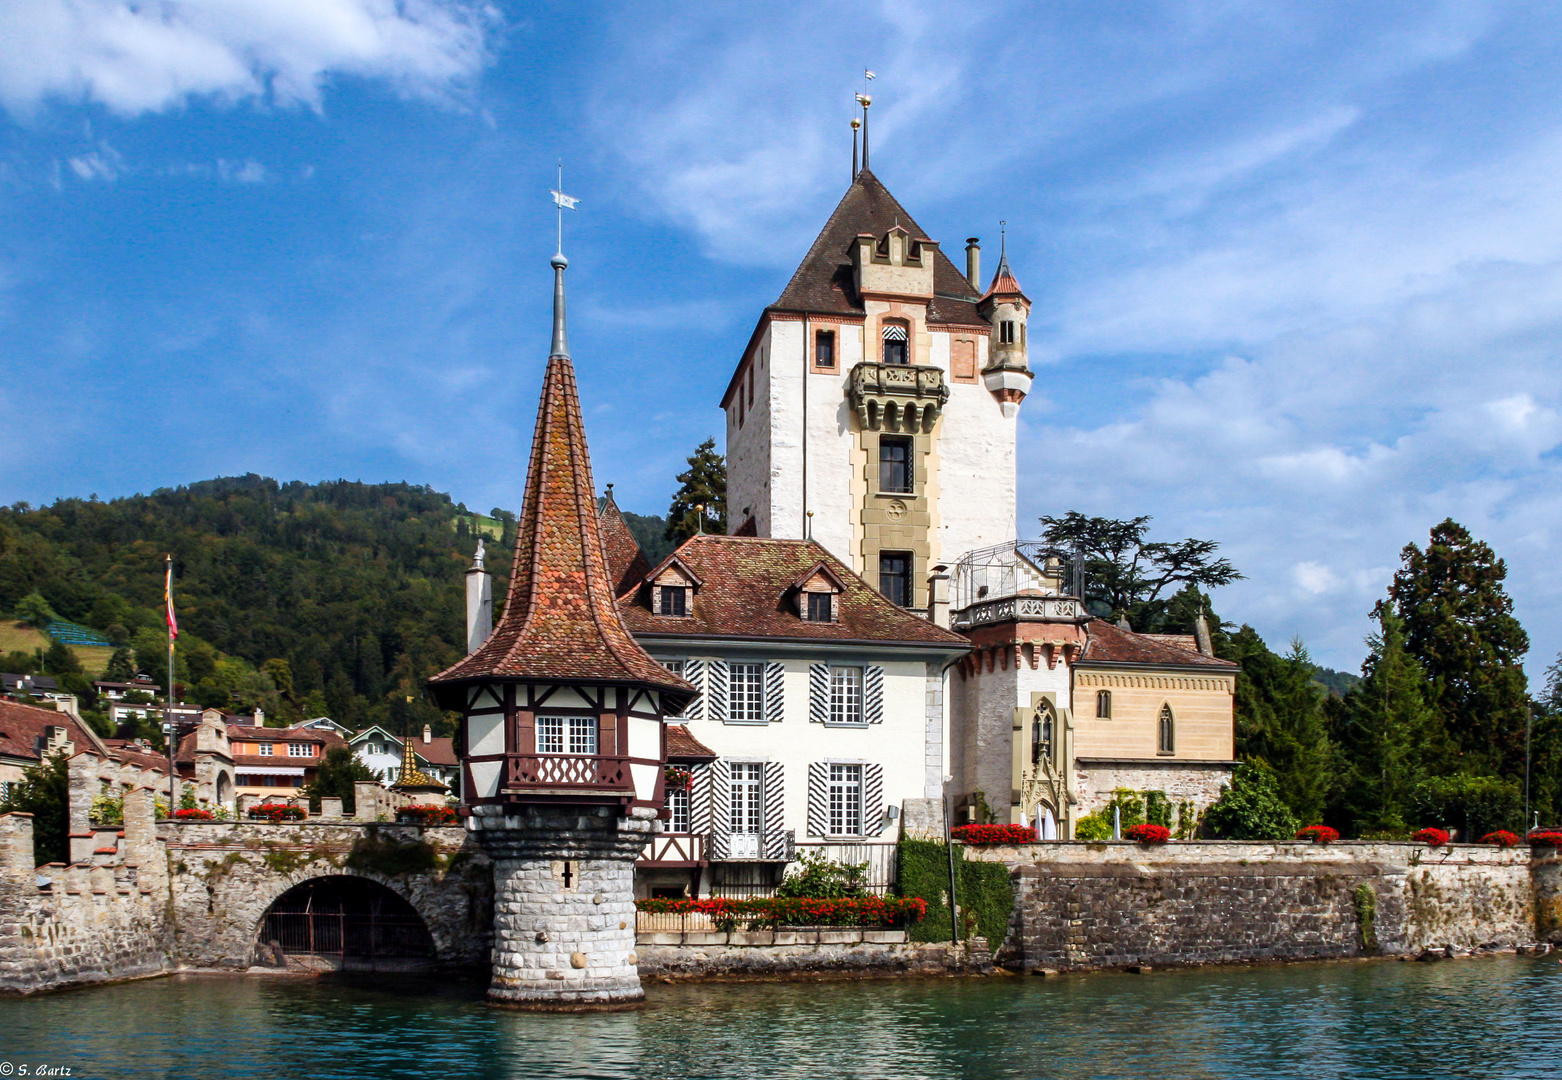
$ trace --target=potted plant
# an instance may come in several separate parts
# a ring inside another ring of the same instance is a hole
[[[1296,839],[1308,840],[1315,844],[1326,845],[1339,839],[1339,834],[1337,830],[1331,827],[1322,824],[1306,826],[1296,833]]]
[[[397,822],[410,823],[426,826],[454,825],[457,821],[459,816],[454,808],[440,804],[423,804],[403,807],[397,811]]]
[[[1036,843],[1038,833],[1034,827],[1009,824],[967,824],[950,829],[953,838],[969,845],[1002,844],[1021,844]]]
[[[1562,830],[1552,828],[1550,829],[1540,829],[1530,832],[1526,838],[1532,847],[1539,847],[1557,848],[1562,847]]]
[[[1158,845],[1167,843],[1172,833],[1167,826],[1155,824],[1139,824],[1131,826],[1124,831],[1125,838],[1132,840],[1144,846]]]
[[[692,787],[693,776],[692,771],[681,766],[669,765],[664,771],[665,787],[669,790],[688,790]]]
[[[1507,830],[1498,830],[1487,834],[1481,838],[1481,843],[1488,843],[1503,848],[1510,848],[1516,846],[1519,842],[1519,836]]]
[[[175,821],[210,821],[215,819],[212,811],[202,808],[181,808],[172,813]]]
[[[1450,839],[1450,834],[1445,829],[1431,827],[1418,830],[1411,837],[1412,842],[1421,843],[1434,848],[1447,845]]]

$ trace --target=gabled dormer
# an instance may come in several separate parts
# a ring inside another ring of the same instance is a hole
[[[654,615],[676,618],[692,616],[694,595],[704,582],[675,554],[670,556],[646,577],[649,607]]]
[[[835,622],[839,620],[840,598],[846,587],[841,577],[825,562],[820,561],[793,584],[790,591],[796,611],[800,619],[811,622]]]
[[[861,233],[856,236],[852,252],[854,276],[858,294],[862,296],[883,295],[925,297],[931,298],[934,291],[933,272],[938,246],[935,241],[912,233],[897,223],[882,234]]]

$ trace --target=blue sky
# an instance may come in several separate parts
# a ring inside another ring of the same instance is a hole
[[[949,249],[1008,220],[1012,264],[1034,302],[1030,339],[1039,380],[1022,413],[1021,522],[1045,513],[1154,514],[1156,535],[1214,537],[1249,579],[1219,593],[1221,615],[1253,624],[1276,646],[1299,634],[1322,662],[1352,669],[1401,547],[1452,515],[1507,558],[1518,611],[1532,637],[1531,678],[1561,650],[1562,522],[1562,9],[1544,5],[1461,3],[885,4],[479,4],[456,0],[33,1],[0,6],[0,356],[9,408],[0,448],[0,502],[119,495],[230,473],[426,482],[479,509],[517,504],[548,332],[552,167],[561,156],[582,211],[569,220],[571,327],[597,476],[632,510],[663,512],[684,455],[722,428],[718,397],[762,306],[774,299],[849,179],[851,95],[865,66],[875,69],[874,171]]]

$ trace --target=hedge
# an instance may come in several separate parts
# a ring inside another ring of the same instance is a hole
[[[898,888],[902,896],[919,898],[926,902],[926,916],[910,928],[910,940],[926,942],[949,941],[951,937],[951,917],[947,897],[949,877],[948,849],[943,843],[915,840],[901,840],[897,850]],[[975,915],[977,930],[995,951],[1006,937],[1014,902],[1014,889],[1008,868],[1000,863],[964,860],[959,843],[954,851],[958,882],[958,903],[968,917]]]
[[[658,914],[704,913],[715,921],[743,922],[750,928],[784,925],[799,926],[827,925],[836,926],[889,926],[922,918],[927,909],[921,899],[872,896],[831,899],[801,898],[763,898],[749,899],[715,898],[701,900],[682,898],[651,898],[636,900],[637,911]]]

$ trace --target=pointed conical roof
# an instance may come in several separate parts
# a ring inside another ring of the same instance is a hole
[[[623,625],[615,602],[614,581],[604,549],[574,371],[562,340],[562,267],[555,263],[560,282],[556,297],[554,350],[545,373],[505,609],[495,630],[478,650],[429,681],[436,697],[444,707],[460,708],[453,684],[480,680],[628,684],[662,690],[675,704],[695,697],[695,688],[653,660]]]
[[[614,580],[614,596],[620,596],[630,589],[639,586],[652,569],[642,549],[630,530],[614,499],[610,486],[600,505],[599,518],[610,575]]]
[[[852,245],[859,234],[883,235],[898,224],[916,240],[929,237],[872,172],[863,168],[852,182],[772,309],[815,313],[861,313],[865,310],[853,287]],[[940,248],[934,256],[934,296],[929,309],[929,322],[974,325],[986,322],[975,310],[979,295]]]
[[[1006,242],[1001,251],[999,263],[991,283],[983,297],[983,301],[996,296],[1017,296],[1028,301],[1011,270],[1007,261]]]

